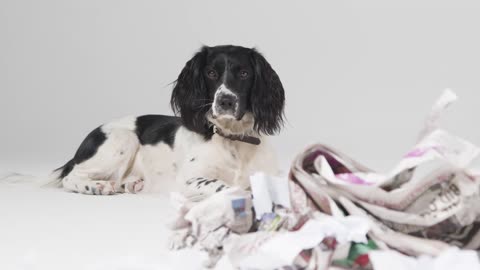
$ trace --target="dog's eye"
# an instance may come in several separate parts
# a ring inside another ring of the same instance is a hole
[[[208,70],[207,72],[207,76],[211,79],[216,79],[217,77],[218,76],[216,71],[214,70]]]
[[[241,79],[246,79],[248,77],[249,73],[247,71],[243,70],[239,73]]]

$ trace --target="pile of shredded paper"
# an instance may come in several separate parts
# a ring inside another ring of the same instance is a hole
[[[382,174],[373,171],[333,148],[320,144],[310,146],[295,159],[288,177],[274,177],[259,173],[251,177],[251,190],[246,191],[235,188],[226,189],[200,202],[192,202],[177,194],[171,198],[178,204],[179,215],[173,226],[172,248],[179,248],[196,246],[208,252],[209,256],[206,266],[212,268],[223,255],[227,256],[233,267],[239,269],[359,269],[392,270],[409,269],[441,270],[480,269],[478,254],[480,247],[480,171],[471,170],[471,164],[480,152],[476,146],[436,127],[441,113],[457,98],[453,92],[447,89],[435,104],[416,145],[405,155],[391,172]]]

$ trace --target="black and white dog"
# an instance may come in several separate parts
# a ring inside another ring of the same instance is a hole
[[[146,115],[138,117],[128,117],[110,122],[95,129],[85,138],[73,158],[62,167],[54,172],[54,177],[66,190],[86,194],[106,195],[124,192],[136,193],[156,183],[163,187],[176,183],[191,200],[200,199],[233,185],[246,189],[249,185],[248,176],[257,171],[276,173],[276,157],[264,140],[264,135],[271,135],[279,131],[283,125],[284,91],[279,77],[263,56],[254,49],[235,46],[218,46],[216,47],[204,47],[188,61],[178,77],[170,101],[172,108],[179,117],[159,115]]]

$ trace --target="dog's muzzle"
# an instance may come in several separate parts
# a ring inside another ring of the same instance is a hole
[[[231,116],[236,117],[238,112],[239,102],[238,97],[234,93],[227,89],[222,85],[217,92],[214,100],[213,107],[214,117],[223,116]]]

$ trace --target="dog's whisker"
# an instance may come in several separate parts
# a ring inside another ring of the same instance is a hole
[[[196,109],[204,108],[205,107],[210,106],[214,103],[210,103],[206,104],[196,107]]]

